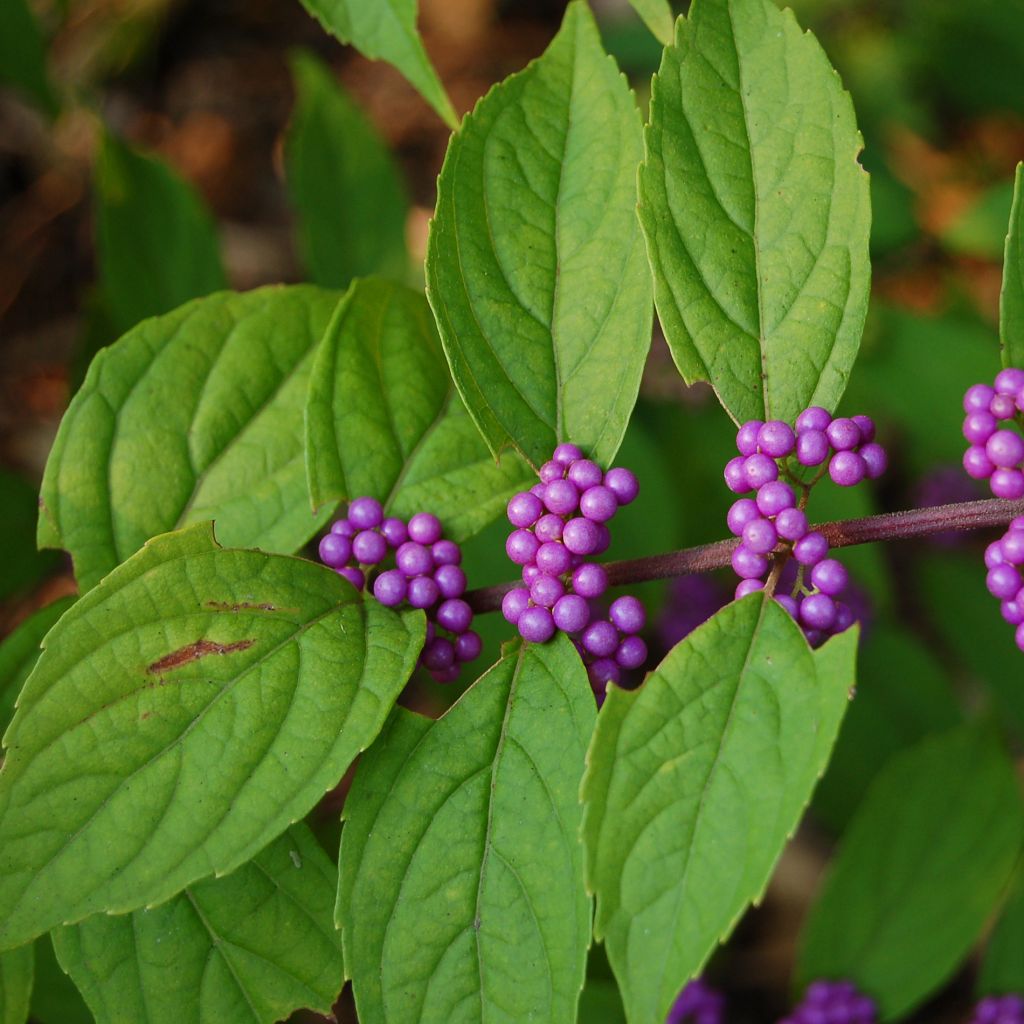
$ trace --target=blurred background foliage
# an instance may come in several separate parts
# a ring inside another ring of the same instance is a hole
[[[0,5],[0,512],[5,552],[0,575],[0,636],[75,588],[66,560],[34,549],[36,490],[60,416],[93,354],[141,319],[220,288],[304,280],[337,287],[370,272],[422,284],[422,256],[448,129],[396,71],[338,45],[292,0],[4,0]],[[998,293],[1014,166],[1024,155],[1024,4],[1017,0],[794,0],[798,20],[815,32],[853,96],[865,142],[863,161],[872,174],[874,283],[870,321],[844,407],[874,415],[894,459],[891,473],[872,494],[821,487],[810,510],[819,521],[982,495],[960,471],[960,398],[968,383],[990,379],[998,368]],[[785,856],[764,905],[749,916],[710,968],[757,1020],[784,1006],[798,929],[831,844],[856,810],[873,776],[895,752],[971,713],[993,712],[1011,733],[1024,730],[1024,675],[1008,629],[984,591],[983,537],[949,537],[881,549],[858,548],[845,556],[863,595],[863,643],[858,691],[808,822]],[[621,460],[641,473],[644,497],[617,518],[612,558],[629,557],[720,539],[730,498],[720,476],[735,430],[706,389],[684,387],[657,336]],[[496,82],[540,53],[556,30],[565,5],[554,0],[420,0],[420,25],[431,57],[460,114]],[[670,644],[727,599],[733,583],[723,577],[646,586],[654,643]],[[594,0],[605,41],[646,103],[660,47],[623,0]],[[42,1022],[89,1019],[45,950],[34,1013]],[[465,547],[469,578],[476,587],[509,578],[501,522]],[[618,1020],[617,999],[598,951],[584,1020]],[[969,967],[916,1020],[959,1019],[974,981]],[[423,710],[439,712],[456,694],[420,679],[404,699]],[[481,621],[489,658],[510,632],[498,616]],[[321,808],[325,837],[330,834],[344,787]]]

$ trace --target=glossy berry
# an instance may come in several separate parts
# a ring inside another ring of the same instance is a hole
[[[444,600],[439,606],[435,615],[435,621],[442,627],[450,632],[457,634],[464,633],[472,623],[473,615],[471,608],[465,601],[460,598]]]
[[[582,645],[587,652],[598,657],[608,657],[615,652],[619,644],[619,637],[617,629],[611,622],[604,620],[597,620],[590,623],[584,630],[581,636]]]
[[[594,563],[585,563],[574,570],[572,578],[572,587],[575,593],[585,598],[593,599],[601,596],[606,590],[608,586],[607,573],[601,565]]]
[[[781,481],[772,481],[762,486],[757,492],[756,501],[757,508],[764,516],[775,516],[785,509],[794,507],[796,503],[795,494],[789,485]]]
[[[811,584],[823,593],[832,596],[836,596],[846,589],[848,582],[848,573],[845,567],[838,561],[834,559],[824,559],[816,564],[813,568],[810,576]]]
[[[528,607],[530,600],[529,591],[523,588],[514,588],[504,595],[502,601],[502,613],[505,619],[513,625],[517,624],[522,612]]]
[[[579,507],[582,514],[588,519],[596,523],[605,523],[613,517],[618,507],[618,502],[614,493],[602,484],[588,488],[579,499]]]
[[[833,420],[828,426],[825,431],[826,436],[832,448],[837,452],[852,450],[862,443],[863,438],[857,424],[850,418],[841,417]]]
[[[598,524],[589,519],[582,517],[576,517],[566,522],[562,531],[562,543],[572,554],[587,555],[594,553],[600,543],[601,536]]]
[[[727,524],[731,532],[736,536],[740,536],[748,523],[759,518],[761,513],[757,504],[752,498],[742,498],[734,502],[727,515]]]
[[[354,499],[350,504],[347,518],[356,529],[366,530],[371,529],[381,524],[383,519],[383,512],[381,504],[377,499],[370,497],[362,497]]]
[[[798,562],[804,565],[811,566],[815,565],[823,559],[828,554],[828,543],[824,536],[818,531],[813,531],[806,534],[794,544],[793,553]]]
[[[646,662],[648,653],[646,643],[638,636],[626,636],[620,643],[615,653],[615,662],[624,669],[638,669]]]
[[[1024,472],[1018,469],[1005,467],[999,467],[993,473],[990,479],[990,487],[994,496],[1006,500],[1018,500],[1024,496]]]
[[[642,602],[634,596],[625,595],[613,601],[609,609],[609,619],[623,634],[635,634],[641,632],[646,624],[646,613]]]
[[[813,467],[822,464],[828,456],[830,449],[829,441],[824,431],[809,429],[798,435],[796,450],[797,459],[804,467]]]
[[[834,625],[836,618],[836,606],[834,600],[826,594],[822,593],[807,595],[800,604],[800,616],[801,622],[811,628],[826,631]]]
[[[462,555],[459,545],[449,540],[441,539],[431,545],[431,552],[435,566],[457,566],[461,563]]]
[[[381,534],[373,530],[363,530],[356,534],[352,541],[352,555],[360,564],[373,565],[383,561],[387,554],[387,542]]]
[[[1024,1024],[1024,997],[1016,994],[1010,994],[999,996],[989,996],[979,1001],[974,1010],[969,1024]]]
[[[858,485],[867,475],[867,464],[863,456],[856,452],[847,450],[843,450],[836,453],[832,458],[829,464],[829,474],[831,478],[837,485],[846,487]]]
[[[557,541],[543,543],[537,550],[534,559],[536,566],[543,572],[554,576],[561,575],[569,571],[572,561],[572,554],[564,544]]]
[[[551,513],[547,513],[539,518],[534,526],[534,534],[541,543],[560,539],[563,533],[565,522],[561,516]]]
[[[590,621],[590,608],[586,599],[576,594],[567,594],[558,599],[552,610],[553,619],[558,629],[566,633],[577,633],[584,629]]]
[[[808,524],[806,515],[802,510],[795,508],[789,508],[781,511],[775,518],[775,525],[778,535],[785,540],[796,541],[802,538],[808,531]]]
[[[434,567],[433,557],[429,549],[414,541],[407,541],[399,547],[395,555],[397,567],[407,576],[411,577],[431,573]]]
[[[509,535],[506,541],[506,552],[510,560],[516,564],[525,566],[531,563],[541,545],[534,534],[524,529],[518,529]]]
[[[328,533],[320,541],[318,550],[321,561],[333,568],[341,568],[346,565],[352,553],[352,546],[350,538],[334,533]]]
[[[425,645],[421,658],[424,666],[433,671],[442,671],[452,668],[455,663],[455,647],[451,641],[442,637],[434,637]]]
[[[767,455],[758,453],[750,456],[745,459],[743,467],[743,474],[748,489],[756,489],[778,478],[778,467],[775,461]]]
[[[810,430],[825,431],[832,421],[832,416],[827,410],[819,406],[812,406],[802,412],[796,419],[796,429],[798,434]]]
[[[615,496],[620,506],[628,505],[638,497],[640,489],[639,480],[633,472],[623,467],[616,467],[611,469],[605,474],[603,482],[605,487],[609,489]]]
[[[553,454],[553,461],[564,466],[569,466],[573,462],[582,458],[584,453],[575,445],[568,443],[562,443],[557,446]]]
[[[537,643],[546,643],[555,633],[555,624],[551,612],[545,608],[535,606],[526,608],[518,617],[517,625],[520,635],[527,641]]]
[[[724,470],[724,476],[726,484],[731,491],[738,494],[743,494],[752,489],[747,481],[745,472],[746,458],[738,455],[727,463]]]
[[[529,492],[522,492],[513,496],[507,504],[507,518],[513,526],[523,528],[533,526],[544,512],[544,505],[537,496]]]
[[[565,585],[558,577],[542,573],[530,584],[530,598],[533,603],[551,609],[565,593]]]
[[[338,574],[344,578],[358,590],[362,590],[365,585],[365,575],[361,570],[349,567],[345,567],[337,570]]]
[[[603,482],[604,474],[600,467],[592,461],[587,459],[579,459],[569,466],[567,477],[577,488],[581,493],[591,487],[599,485]]]
[[[763,518],[751,520],[744,528],[742,535],[743,544],[748,550],[757,554],[767,554],[774,549],[778,541],[777,531],[770,520]]]
[[[773,458],[783,458],[789,456],[793,451],[796,440],[795,434],[787,423],[778,420],[774,420],[765,423],[758,432],[757,438],[759,451]]]
[[[455,638],[454,642],[456,662],[466,662],[474,660],[479,656],[482,650],[482,641],[480,636],[472,630],[468,630]]]
[[[436,582],[430,576],[417,576],[410,580],[408,586],[407,600],[411,607],[421,609],[429,608],[440,599],[440,590]]]
[[[438,586],[442,598],[458,598],[464,593],[467,583],[465,573],[458,565],[444,564],[435,570],[433,577]]]
[[[389,517],[384,519],[380,528],[380,532],[384,537],[389,547],[396,549],[408,540],[408,531],[406,523],[402,520],[396,517]]]
[[[405,575],[398,569],[391,569],[380,574],[373,583],[373,593],[377,600],[385,606],[394,607],[400,604],[405,600],[408,589],[408,581]]]
[[[701,979],[694,979],[688,983],[675,999],[665,1024],[724,1024],[726,1003],[724,996],[709,986]]]
[[[741,425],[736,436],[736,448],[743,457],[751,455],[758,451],[758,437],[760,429],[765,425],[761,420],[751,420]]]
[[[543,498],[544,504],[551,513],[564,516],[572,513],[579,507],[580,497],[577,487],[568,480],[559,479],[547,484]]]
[[[754,578],[740,579],[735,589],[734,596],[737,601],[753,593],[763,591],[765,586],[762,580]]]
[[[731,562],[734,570],[742,579],[752,579],[762,577],[768,570],[768,559],[762,554],[752,552],[742,544],[733,551]]]

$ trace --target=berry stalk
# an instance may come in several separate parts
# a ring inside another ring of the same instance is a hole
[[[837,521],[813,526],[827,539],[831,549],[881,541],[905,540],[950,531],[964,531],[1008,525],[1015,517],[1024,515],[1024,500],[985,499],[877,515],[863,518]],[[644,558],[604,563],[609,585],[615,586],[706,572],[730,566],[733,552],[741,543],[739,537]],[[464,596],[474,612],[482,613],[500,610],[503,595],[521,584],[515,581],[469,591]]]

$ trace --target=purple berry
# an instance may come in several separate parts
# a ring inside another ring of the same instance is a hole
[[[455,634],[460,634],[469,629],[473,619],[473,613],[468,603],[459,598],[444,600],[438,608],[434,617],[438,625]]]
[[[1003,552],[1002,544],[999,540],[988,545],[985,551],[984,557],[984,561],[986,568],[990,569],[997,565],[1005,564],[1007,560]]]
[[[856,423],[851,418],[841,417],[832,421],[826,429],[825,433],[832,448],[837,452],[852,450],[862,443],[861,433]]]
[[[529,605],[530,598],[528,590],[521,588],[514,588],[504,595],[502,601],[502,613],[505,619],[513,625],[517,624],[522,613]]]
[[[778,479],[778,467],[775,460],[766,455],[759,453],[746,457],[743,468],[744,476],[748,489],[758,489],[765,484]]]
[[[787,594],[776,594],[774,597],[775,601],[780,605],[795,619],[798,617],[799,610],[799,606],[796,600],[791,596]]]
[[[355,559],[361,564],[374,565],[382,561],[387,555],[387,542],[381,534],[373,530],[362,530],[352,539],[352,553]]]
[[[455,663],[455,648],[451,641],[442,637],[436,637],[425,645],[421,658],[423,665],[430,670],[436,672],[442,672],[453,667]]]
[[[431,553],[436,566],[458,566],[463,558],[459,545],[450,540],[440,540],[431,545]]]
[[[872,480],[880,478],[886,471],[888,467],[888,457],[884,447],[872,441],[859,449],[859,454],[865,465],[867,477]]]
[[[621,672],[617,663],[609,658],[601,658],[594,661],[588,668],[588,677],[592,687],[603,687],[609,683],[617,684],[621,682]]]
[[[597,524],[598,534],[598,543],[596,548],[594,549],[593,554],[598,555],[602,554],[607,550],[610,545],[610,541],[611,537],[609,528],[603,523]]]
[[[557,480],[563,479],[567,467],[553,460],[550,460],[542,465],[539,471],[539,477],[542,484],[548,484]]]
[[[987,572],[986,583],[989,592],[995,597],[1002,600],[1013,600],[1024,585],[1019,571],[1014,567],[1004,564],[995,566]]]
[[[876,432],[876,427],[874,421],[868,416],[860,414],[852,417],[853,422],[857,426],[860,433],[862,444],[870,443],[874,440]]]
[[[361,570],[354,568],[347,567],[336,570],[338,575],[342,576],[358,590],[362,590],[365,585],[365,578],[364,574]]]
[[[434,566],[433,557],[429,549],[414,541],[407,541],[398,548],[395,557],[397,567],[408,577],[424,575],[433,571]]]
[[[985,447],[986,453],[991,462],[996,466],[1005,468],[1016,467],[1024,458],[1024,439],[1014,431],[1006,429],[997,431],[988,438]]]
[[[543,500],[544,492],[547,484],[539,482],[530,487],[530,493]]]
[[[825,558],[829,550],[827,541],[823,534],[817,531],[813,531],[808,533],[794,544],[793,551],[794,556],[801,565],[813,566]]]
[[[1024,388],[1024,370],[1012,367],[1008,367],[1000,371],[995,378],[994,387],[996,393],[1015,396]]]
[[[856,619],[853,611],[846,603],[836,601],[836,619],[832,629],[834,633],[839,633],[844,632],[853,625]]]
[[[759,579],[750,578],[748,579],[743,579],[737,584],[734,594],[736,600],[740,600],[745,597],[751,594],[763,591],[764,587],[764,582]]]
[[[546,508],[552,513],[563,516],[573,514],[579,506],[580,498],[578,490],[574,484],[567,480],[558,479],[547,484],[543,498]]]
[[[1011,625],[1016,626],[1024,622],[1024,602],[1016,599],[1001,601],[1001,614],[1005,621]]]
[[[811,573],[811,584],[822,592],[830,596],[835,596],[841,593],[846,587],[848,583],[848,573],[845,567],[837,559],[824,559],[814,566]]]
[[[778,513],[775,519],[775,525],[778,535],[782,538],[789,541],[796,541],[802,538],[808,531],[808,525],[806,515],[800,508],[787,508]]]
[[[1011,528],[1004,536],[1000,543],[1000,550],[1005,561],[1013,565],[1024,565],[1024,530]]]
[[[454,642],[456,662],[463,663],[474,660],[479,656],[482,650],[482,641],[480,635],[469,629],[457,637]]]
[[[541,573],[533,582],[530,587],[530,597],[534,604],[551,609],[561,597],[565,596],[565,584],[557,577]]]
[[[600,542],[600,532],[597,523],[583,517],[576,517],[565,524],[562,534],[562,543],[572,554],[585,555],[593,554]]]
[[[580,448],[573,444],[567,443],[561,443],[555,449],[553,455],[553,461],[563,466],[570,466],[573,462],[583,458],[583,454]]]
[[[599,485],[603,482],[604,474],[600,467],[592,461],[587,459],[580,459],[570,464],[568,472],[568,478],[581,492],[591,487]]]
[[[762,554],[753,552],[741,544],[733,552],[731,560],[734,571],[742,578],[746,579],[761,578],[768,570],[768,559]]]
[[[834,625],[836,617],[836,606],[834,600],[825,593],[807,595],[801,603],[799,615],[801,622],[812,629],[826,631]]]
[[[586,627],[590,620],[590,612],[588,603],[585,598],[574,594],[568,594],[559,598],[555,604],[552,611],[554,621],[556,626],[565,633],[577,633]]]
[[[541,546],[534,534],[522,529],[517,529],[510,534],[506,541],[506,553],[512,562],[519,565],[527,565],[533,562],[538,550]]]
[[[764,424],[760,429],[757,436],[758,446],[761,452],[775,459],[788,457],[793,452],[796,440],[794,433],[787,423],[779,420],[772,420]]]
[[[963,465],[967,475],[976,480],[987,479],[992,476],[995,469],[994,465],[988,457],[983,446],[976,445],[968,448],[963,456]]]
[[[989,411],[989,406],[996,393],[994,389],[986,385],[978,384],[970,387],[965,394],[963,405],[964,411],[968,413],[980,411]]]
[[[396,549],[408,540],[408,530],[405,522],[399,518],[395,517],[388,517],[383,520],[380,530],[387,543],[392,549]]]
[[[758,449],[758,435],[761,428],[765,424],[760,420],[750,420],[741,425],[736,436],[736,447],[741,455],[746,456],[754,454]]]
[[[829,476],[837,485],[846,487],[854,486],[862,481],[867,474],[867,465],[864,458],[856,452],[843,450],[836,453],[832,458],[829,464]]]
[[[776,529],[770,520],[763,518],[758,518],[748,523],[744,528],[742,535],[743,545],[750,551],[760,555],[767,554],[773,550],[779,540]]]
[[[796,420],[796,429],[798,433],[810,430],[825,431],[832,421],[832,416],[827,410],[819,406],[812,406],[803,411]]]
[[[555,624],[551,612],[546,608],[534,606],[526,608],[518,618],[517,627],[523,639],[535,643],[543,643],[547,641],[555,634]]]
[[[629,505],[638,496],[640,488],[639,480],[633,472],[623,467],[611,468],[605,475],[603,482],[605,486],[615,494],[619,506]]]
[[[534,534],[541,543],[558,540],[562,537],[564,526],[564,521],[562,517],[551,513],[547,513],[539,518],[534,527]]]
[[[618,507],[618,502],[614,493],[608,488],[603,485],[597,485],[587,489],[579,499],[579,507],[583,516],[597,523],[605,523],[613,517]]]
[[[320,541],[318,550],[320,559],[328,566],[338,569],[346,565],[352,553],[352,545],[349,538],[335,533],[328,533]]]
[[[402,572],[396,569],[390,569],[380,574],[373,583],[373,593],[376,599],[385,606],[394,607],[402,603],[405,599],[408,587],[408,582]]]
[[[358,531],[356,527],[347,519],[341,519],[334,522],[330,529],[331,533],[351,539]]]
[[[727,486],[733,493],[744,494],[753,488],[747,483],[745,471],[746,458],[738,455],[727,463],[724,470],[724,478]]]
[[[804,467],[812,467],[820,465],[829,456],[830,446],[826,435],[822,430],[809,429],[798,435],[796,450],[797,459]]]
[[[646,662],[648,653],[645,642],[638,636],[626,636],[618,646],[615,652],[615,662],[624,669],[635,669],[640,667]]]
[[[433,574],[434,580],[438,587],[441,597],[447,599],[461,597],[466,588],[467,582],[464,571],[458,565],[445,564],[438,567]]]
[[[614,600],[611,604],[609,610],[609,620],[624,634],[633,634],[638,633],[644,629],[646,622],[646,613],[642,602],[633,595],[625,595]]]
[[[964,420],[962,431],[964,438],[971,444],[985,445],[998,428],[998,422],[994,416],[986,410],[969,413]]]
[[[604,568],[596,563],[586,563],[576,568],[572,577],[572,586],[575,593],[585,598],[592,599],[600,597],[606,590],[608,586],[607,574]]]
[[[440,598],[440,588],[431,576],[417,576],[409,581],[407,598],[409,603],[412,607],[421,609],[428,608],[435,604]]]
[[[583,647],[588,653],[597,657],[608,657],[615,652],[619,644],[619,633],[613,624],[605,620],[598,620],[589,623],[582,633],[581,640]]]
[[[1024,474],[1020,470],[1000,467],[995,470],[990,480],[990,487],[994,496],[1005,500],[1017,500],[1024,497]]]
[[[542,544],[537,550],[534,561],[537,566],[542,572],[555,576],[568,572],[571,567],[571,553],[563,543],[556,541]]]
[[[745,526],[750,522],[760,517],[758,505],[753,499],[741,498],[732,505],[727,515],[727,524],[731,532],[737,536],[741,535]]]
[[[990,403],[989,408],[990,412],[999,420],[1006,420],[1010,419],[1015,415],[1016,409],[1016,403],[1013,397],[1009,395],[996,394]]]
[[[418,543],[428,546],[432,545],[441,539],[442,533],[442,527],[438,518],[431,513],[421,512],[412,516],[407,527],[410,539]]]
[[[756,507],[764,516],[775,516],[781,511],[794,507],[796,503],[794,492],[789,485],[781,481],[772,481],[762,486],[758,491],[756,497]]]
[[[543,572],[537,565],[531,562],[531,563],[523,567],[521,577],[526,586],[530,587]]]
[[[544,505],[537,496],[527,491],[516,494],[509,501],[507,507],[507,518],[512,525],[519,528],[531,527],[544,512]]]
[[[348,519],[357,529],[364,530],[371,529],[380,525],[383,519],[383,510],[379,501],[371,497],[360,497],[350,503],[348,511]]]

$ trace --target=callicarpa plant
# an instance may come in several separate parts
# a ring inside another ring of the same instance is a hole
[[[283,155],[301,209],[305,182],[332,167],[342,193],[350,164],[312,161],[310,139],[333,145],[348,124],[385,197],[363,249],[332,222],[307,217],[299,245],[317,283],[224,292],[215,259],[206,295],[149,317],[139,288],[122,291],[122,337],[97,353],[60,426],[41,483],[38,544],[70,553],[79,593],[39,612],[0,648],[4,680],[15,679],[0,771],[0,1022],[25,1021],[34,966],[44,939],[100,1024],[277,1021],[300,1009],[329,1014],[347,980],[362,1024],[544,1024],[897,1021],[915,1013],[973,957],[977,1023],[1024,1020],[1024,807],[1013,759],[1019,748],[1024,659],[991,701],[928,689],[929,650],[886,670],[883,697],[857,696],[858,644],[875,631],[882,652],[903,650],[866,601],[839,549],[987,528],[997,532],[971,569],[994,597],[977,615],[999,617],[1024,652],[1024,205],[1019,168],[1005,252],[1000,331],[988,381],[963,379],[966,478],[989,481],[994,496],[878,515],[864,513],[894,454],[861,391],[853,409],[840,408],[858,356],[869,299],[869,187],[852,103],[817,40],[769,0],[698,0],[674,22],[666,0],[633,0],[664,48],[645,117],[583,0],[572,0],[548,49],[458,118],[417,34],[413,0],[302,0],[331,34],[405,74],[451,129],[425,255],[425,291],[368,270],[401,264],[401,192],[379,144],[312,56],[293,59],[299,101]],[[802,930],[787,1006],[731,1009],[721,946],[764,893],[832,758],[850,735],[884,736],[903,715],[913,738],[847,772],[859,796]],[[667,492],[650,487],[641,460],[620,454],[651,345],[654,313],[684,383],[709,385],[737,434],[711,489],[697,487],[700,445],[670,451],[684,508],[729,497],[728,540],[625,560],[605,557],[625,516],[651,517]],[[133,225],[101,202],[97,238],[108,272],[139,273],[116,239]],[[112,137],[104,141],[100,189],[150,172]],[[473,579],[463,553],[478,534],[489,539],[501,582]],[[436,718],[400,702],[411,678],[454,701]],[[354,766],[337,839],[315,810]],[[667,614],[656,620],[639,583],[679,577]],[[168,203],[176,228],[206,238],[196,207]],[[693,587],[699,574],[732,567],[728,595]],[[344,261],[342,288],[320,271]]]

